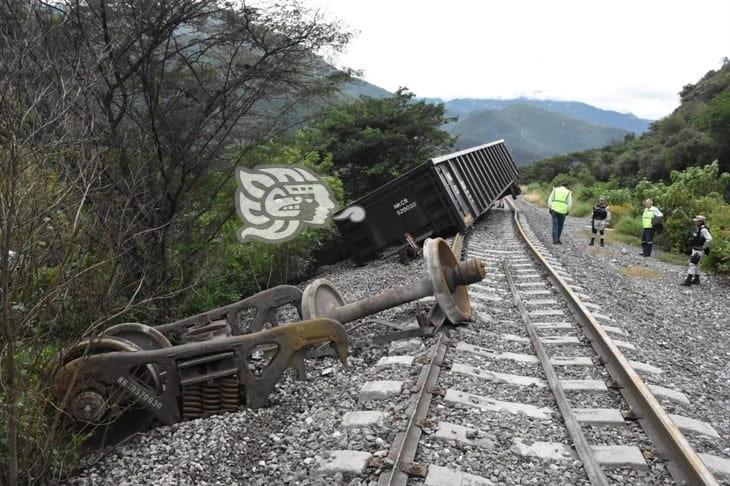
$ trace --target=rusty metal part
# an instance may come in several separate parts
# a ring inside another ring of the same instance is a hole
[[[464,233],[461,232],[456,234],[452,242],[451,249],[456,258],[460,260],[461,258],[463,247],[465,237]]]
[[[423,249],[419,244],[415,236],[407,232],[404,234],[404,238],[407,244],[403,246],[398,250],[398,254],[400,263],[405,264],[409,262],[410,260],[420,258],[423,253]]]
[[[201,342],[203,341],[228,337],[232,335],[231,327],[224,319],[197,327],[191,328],[184,334],[180,337],[183,343]]]
[[[302,311],[305,318],[320,317],[330,317],[344,324],[376,313],[386,309],[432,295],[436,297],[437,304],[430,314],[430,322],[437,328],[447,319],[455,324],[471,318],[471,308],[468,294],[467,285],[480,281],[485,277],[485,267],[481,260],[475,258],[460,263],[442,238],[427,239],[424,248],[424,257],[427,277],[413,285],[385,291],[371,297],[347,305],[333,284],[323,279],[318,279],[305,288],[302,300]]]
[[[102,335],[105,336],[111,336],[121,338],[134,343],[143,350],[158,349],[171,347],[170,341],[158,330],[153,327],[138,323],[123,323],[111,327],[105,330]]]
[[[428,365],[423,367],[417,383],[417,390],[408,409],[408,422],[405,429],[397,434],[389,453],[389,457],[393,462],[392,468],[381,473],[378,483],[379,486],[401,485],[405,486],[411,473],[421,474],[412,468],[422,431],[421,424],[426,418],[435,387],[446,350],[446,338],[444,334],[440,334],[437,341],[432,348]]]
[[[277,310],[289,304],[295,308],[300,319],[302,315],[301,308],[302,291],[296,287],[288,285],[281,285],[258,293],[241,301],[170,323],[156,326],[157,330],[164,334],[172,332],[183,334],[192,328],[223,319],[228,323],[234,335],[238,335],[261,331],[267,324],[273,327],[280,324],[277,315]],[[253,314],[241,320],[241,314]]]
[[[159,349],[143,350],[133,343],[117,337],[103,336],[83,340],[60,357],[53,375],[56,405],[60,405],[66,395],[70,398],[64,406],[70,418],[77,422],[93,416],[93,425],[103,431],[102,444],[115,442],[143,426],[149,428],[153,420],[167,425],[186,419],[234,410],[243,404],[253,408],[261,407],[285,370],[293,366],[302,377],[304,370],[304,352],[315,344],[330,343],[344,364],[348,354],[347,335],[342,325],[331,319],[323,318],[278,326],[274,328],[241,336],[223,337]],[[275,347],[276,351],[266,364],[255,370],[251,368],[252,354],[262,347]],[[103,413],[94,407],[96,398],[89,393],[94,392],[103,398],[106,408]],[[114,435],[107,434],[108,426],[114,427]],[[131,419],[139,423],[132,428]]]
[[[689,442],[639,376],[602,326],[568,285],[535,247],[523,229],[519,219],[520,213],[509,198],[504,198],[514,214],[514,221],[519,233],[533,254],[547,272],[550,280],[561,293],[576,318],[581,324],[597,354],[601,357],[609,374],[619,385],[621,394],[638,416],[644,417],[638,421],[659,451],[668,458],[667,467],[674,479],[679,483],[695,485],[718,485],[717,481],[701,460]]]
[[[78,421],[92,423],[100,419],[106,411],[106,400],[102,395],[95,391],[85,391],[75,397],[71,405],[71,415]]]
[[[57,403],[61,404],[69,389],[69,397],[65,409],[71,419],[83,433],[92,432],[86,445],[91,448],[99,448],[111,443],[115,443],[132,434],[148,430],[154,422],[154,416],[137,404],[137,399],[126,390],[116,387],[111,387],[84,366],[88,359],[98,356],[107,356],[113,354],[135,354],[144,351],[134,343],[123,338],[103,335],[99,337],[85,338],[77,343],[57,358],[57,364],[53,373],[54,385],[54,393]],[[149,363],[141,363],[128,371],[131,378],[158,393],[163,392],[163,381],[158,367]]]
[[[181,392],[182,396],[182,420],[190,420],[204,416],[203,415],[203,385],[199,383],[194,384],[183,387]]]

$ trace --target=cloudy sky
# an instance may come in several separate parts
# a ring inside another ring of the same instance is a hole
[[[322,10],[328,17],[340,19],[353,30],[359,32],[346,53],[337,59],[338,65],[362,70],[364,79],[392,91],[405,85],[419,96],[448,98],[461,97],[484,97],[507,98],[522,96],[582,101],[601,107],[655,119],[670,113],[679,104],[678,93],[684,85],[698,80],[706,71],[720,67],[723,56],[730,56],[730,0],[678,2],[639,0],[570,1],[506,0],[500,1],[450,0],[303,0],[309,7]]]

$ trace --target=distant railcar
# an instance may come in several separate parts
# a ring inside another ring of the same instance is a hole
[[[335,221],[353,259],[358,263],[374,258],[383,250],[405,246],[407,234],[413,235],[418,242],[428,237],[447,236],[465,230],[499,200],[507,194],[519,194],[518,173],[515,160],[503,139],[491,143],[433,158],[389,182],[340,211],[345,213],[351,206],[361,206],[367,215],[362,222],[354,222],[348,219]]]

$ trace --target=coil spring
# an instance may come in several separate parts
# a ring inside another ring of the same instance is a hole
[[[203,386],[203,412],[205,417],[220,413],[220,392],[217,380],[210,382],[206,382]]]
[[[224,411],[237,411],[240,404],[239,382],[237,376],[230,376],[219,379],[221,398],[221,406]]]
[[[239,381],[236,375],[219,378],[210,382],[196,384],[187,386],[183,389],[182,396],[182,410],[183,420],[189,420],[201,417],[206,417],[220,413],[237,411],[241,403],[241,398],[239,390]]]
[[[191,420],[202,416],[203,410],[202,392],[203,392],[201,383],[187,386],[183,389],[182,398],[182,412],[183,420]]]

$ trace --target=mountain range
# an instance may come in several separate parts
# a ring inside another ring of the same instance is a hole
[[[632,114],[627,114],[614,111],[601,109],[582,102],[532,99],[523,97],[511,99],[486,99],[460,98],[448,100],[437,98],[423,98],[426,102],[444,103],[448,116],[462,116],[478,110],[499,110],[516,105],[527,105],[563,114],[595,125],[619,128],[633,133],[640,134],[647,130],[652,120],[639,118]]]
[[[629,132],[620,128],[596,125],[553,111],[529,105],[516,104],[497,110],[482,109],[469,112],[459,118],[456,122],[448,124],[444,127],[451,135],[458,136],[456,149],[466,148],[502,138],[506,140],[519,165],[526,165],[532,162],[560,154],[604,146],[614,141],[621,141]]]
[[[520,165],[526,165],[538,160],[566,153],[600,147],[622,139],[630,133],[640,134],[647,130],[652,121],[627,114],[598,108],[582,102],[572,101],[541,100],[526,98],[502,99],[489,99],[461,98],[446,100],[439,98],[418,98],[419,101],[444,104],[447,116],[458,118],[444,127],[449,133],[457,137],[456,148],[462,149],[503,138],[507,141]],[[345,96],[351,98],[366,96],[381,98],[392,95],[389,91],[362,80],[356,79],[345,84],[342,91]]]

